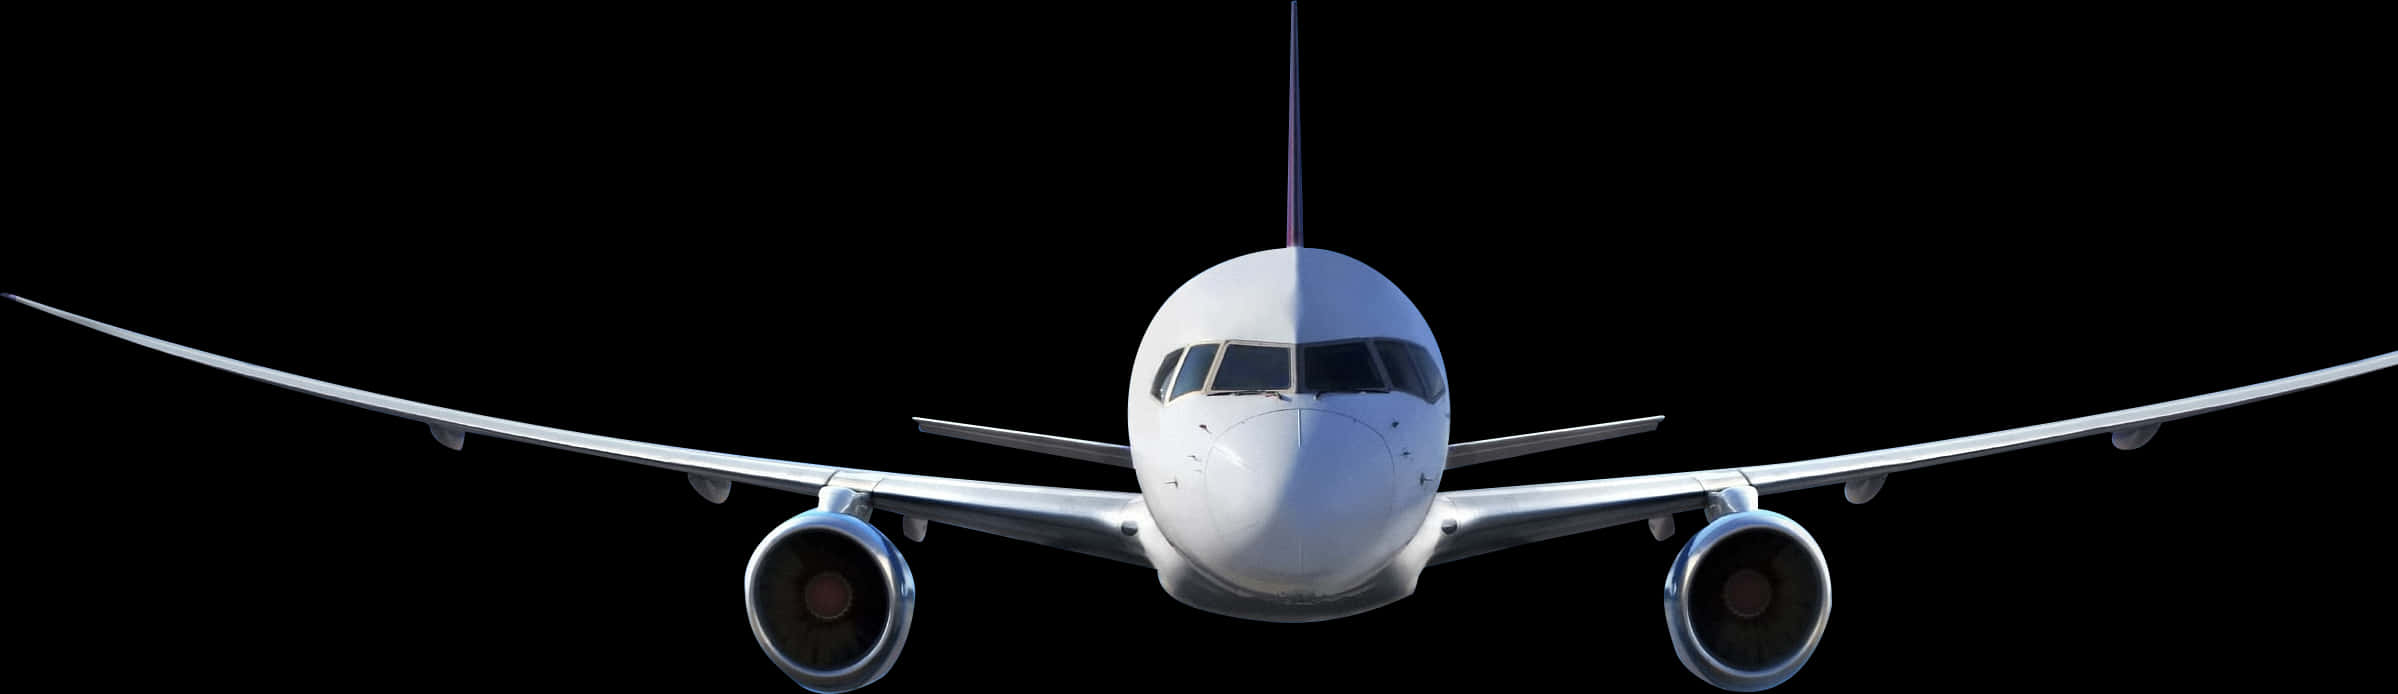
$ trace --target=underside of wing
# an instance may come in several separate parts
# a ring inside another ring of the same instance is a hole
[[[1745,483],[1766,494],[1875,479],[1893,473],[2059,441],[2105,434],[2118,449],[2136,448],[2152,439],[2164,423],[2319,386],[2398,365],[2398,351],[2361,360],[2261,383],[2139,407],[1989,433],[1847,455],[1735,469]]]
[[[1010,484],[882,472],[699,450],[583,433],[451,409],[365,391],[252,364],[143,335],[13,295],[0,296],[137,345],[265,383],[378,412],[426,423],[437,443],[454,450],[463,448],[469,433],[593,455],[686,473],[695,489],[712,501],[723,501],[732,481],[816,496],[828,486],[869,494],[873,507],[900,513],[914,520],[930,520],[1145,566],[1149,563],[1140,543],[1121,531],[1142,514],[1137,494]]]

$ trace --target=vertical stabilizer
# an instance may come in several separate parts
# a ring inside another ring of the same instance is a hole
[[[1297,4],[1294,0],[1290,5],[1289,79],[1286,155],[1286,247],[1304,247],[1303,238],[1301,200],[1299,71]]]

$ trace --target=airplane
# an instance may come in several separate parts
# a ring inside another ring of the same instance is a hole
[[[1990,478],[2010,476],[2010,471],[1998,469],[1998,466],[2009,464],[1995,458],[1987,462],[1975,464],[1972,468],[1957,470],[1944,470],[1933,473],[1927,473],[1920,475],[1903,475],[1893,479],[1901,485],[1890,488],[1894,492],[1905,489],[1906,485],[1925,484],[1937,475],[1944,475],[1950,478],[1976,478],[1985,482]],[[438,309],[442,306],[458,306],[462,304],[453,300],[474,297],[474,292],[449,292],[436,290],[436,293],[429,293],[419,298],[427,300],[423,308],[427,309],[422,318],[427,329],[438,330],[438,326],[443,325],[445,320],[443,314],[446,312]],[[230,427],[222,433],[224,437],[223,445],[230,446],[251,446],[271,443],[272,440],[289,432],[275,432],[273,427],[263,427],[247,430],[241,427]],[[2163,445],[2174,437],[2188,435],[2201,435],[2199,430],[2203,429],[2209,426],[2207,422],[2218,417],[2239,417],[2241,410],[2234,410],[2221,413],[2211,414],[2204,418],[2198,419],[2186,424],[2178,424],[2168,427],[2164,432],[2164,438],[2159,439],[2157,445]],[[1053,398],[1072,399],[1071,394],[1059,392],[1065,389],[1055,389],[1040,385],[1023,385],[1024,390],[1011,390],[1009,394],[1011,398],[1015,398],[1019,401],[1026,399],[1037,401],[1043,401]],[[608,373],[623,378],[627,372],[637,371],[641,363],[636,353],[619,353],[617,366]],[[187,336],[194,336],[187,339],[198,341],[203,338],[196,336],[213,334],[215,329],[208,327],[206,323],[201,323],[189,328],[178,328],[174,333],[167,333],[180,338]],[[2254,373],[2260,367],[2253,365],[2238,365],[2226,363],[2217,363],[2212,365],[2222,369],[2250,369],[2250,375],[2255,376],[2257,380],[2282,375],[2282,372],[2295,372],[2295,369],[2284,369],[2280,372],[2270,373]],[[615,313],[615,308],[621,308],[625,305],[619,302],[628,299],[625,297],[612,297],[616,300],[606,302],[612,309],[585,309],[581,316],[587,318],[601,318]],[[930,542],[937,546],[944,541],[955,542],[964,534],[956,532],[952,529],[935,527]],[[181,306],[187,310],[194,310],[211,306],[216,306],[238,302],[220,298],[196,302],[191,299],[182,299]],[[368,303],[372,305],[378,305],[389,308],[404,308],[410,305],[405,296],[385,296]],[[128,368],[135,368],[128,356],[129,350],[115,353],[117,358],[105,360],[111,369],[123,367]],[[2290,406],[2302,406],[2304,398],[2321,397],[2338,397],[2335,392],[2327,388],[2323,391],[2311,393],[2289,399]],[[486,441],[470,441],[464,453],[470,455],[487,450],[498,450],[503,446],[494,446]],[[1667,411],[1675,414],[1674,424],[1660,429],[1657,433],[1646,434],[1643,436],[1665,436],[1677,426],[1681,426],[1686,417],[1670,407]],[[753,490],[736,491],[734,499],[728,500],[727,511],[741,502],[764,495],[755,494]],[[1430,300],[1420,295],[1429,293],[1417,291],[1412,289],[1415,283],[1407,279],[1400,277],[1394,273],[1393,277],[1401,286],[1410,288],[1410,297],[1422,301]],[[209,381],[204,379],[193,381],[197,389],[208,391],[221,391],[223,380]],[[1893,493],[1890,498],[1877,498],[1874,503],[1858,509],[1862,514],[1871,515],[1878,505],[1890,503],[1901,496]],[[12,325],[11,337],[23,334],[30,335],[33,331],[33,326],[27,321]],[[1600,446],[1640,446],[1651,445],[1641,442],[1640,437],[1633,437],[1622,441],[1605,444],[1596,444]],[[844,387],[833,389],[837,392],[846,393],[860,393],[859,381],[843,380]],[[2175,384],[2158,382],[2160,377],[2152,373],[2145,377],[2149,379],[2147,388],[2156,388],[2171,389]],[[299,404],[286,410],[297,410],[307,408],[321,407],[321,403],[317,403],[299,398],[291,398]],[[644,304],[637,314],[647,318],[653,318],[658,315],[655,304]],[[523,490],[513,490],[506,492],[507,496],[514,497],[544,493],[541,489],[525,489]],[[731,314],[712,314],[721,317],[727,317],[744,312],[755,311],[768,311],[766,305],[752,305]],[[933,552],[930,548],[922,551],[917,551],[909,545],[911,559],[921,562],[928,557],[922,556]],[[978,455],[973,448],[961,448],[944,449],[952,455]],[[1684,525],[1682,529],[1685,536],[1690,527],[1697,524],[1696,517],[1686,514],[1681,519]],[[1615,382],[1635,382],[1635,376],[1620,374],[1609,374],[1609,380]],[[1551,347],[1545,347],[1546,351],[1541,353],[1551,356],[1567,356],[1574,353]],[[272,325],[280,322],[269,317],[252,314],[251,320],[261,321],[264,325]],[[402,354],[405,350],[376,347],[371,349],[378,354]],[[1367,249],[1371,248],[1370,244],[1360,244],[1358,254],[1362,258],[1374,258],[1373,254]],[[970,421],[980,421],[998,424],[1004,423],[991,420],[988,416],[982,417],[968,417],[960,416],[959,419]],[[829,357],[836,353],[816,351],[813,347],[802,353],[821,357]],[[1932,360],[1924,362],[1913,362],[1910,366],[1921,367],[1939,366],[1939,360]],[[1765,500],[1765,506],[1769,509],[1777,508],[1779,497],[1769,496]],[[1843,369],[1845,373],[1855,373],[1862,370],[1857,363],[1851,362],[1843,365],[1851,368]],[[427,391],[422,395],[412,395],[412,397],[420,397],[430,400],[440,397],[440,393]],[[1398,605],[1404,605],[1411,601],[1422,599],[1431,594],[1431,587],[1427,585],[1426,593],[1402,602]],[[321,453],[337,450],[346,451],[355,443],[350,443],[341,448],[319,448],[317,452]],[[1636,567],[1632,570],[1636,572],[1653,571],[1656,563],[1652,561],[1644,567]],[[1030,562],[1030,557],[1019,557],[1013,561],[1013,565],[1021,567]],[[2156,399],[2164,399],[2170,397],[2176,397],[2188,392],[2176,391],[2159,395]],[[450,321],[463,320],[474,320],[460,318],[457,314],[463,311],[447,311],[450,315],[445,319]],[[1153,250],[1172,250],[1172,245],[1161,244],[1152,246],[1142,247]],[[528,413],[524,417],[531,419],[538,415],[539,409],[536,407],[532,409],[520,410]],[[1802,521],[1810,523],[1810,527],[1814,527],[1814,519],[1802,514],[1793,514]],[[1609,347],[1607,353],[1624,354],[1623,350],[1633,349],[1624,347]],[[937,350],[926,349],[921,352],[911,351],[911,354],[935,355],[941,353]],[[533,290],[531,296],[554,300],[562,297],[552,296],[544,296],[537,290]],[[2102,448],[2104,444],[2094,441],[2085,441],[2078,445],[2085,448],[2092,444]],[[1652,642],[1657,641],[1655,633],[1644,633],[1639,635]],[[1465,472],[1487,472],[1491,470],[1482,466],[1466,470]],[[547,274],[543,276],[555,280],[570,276],[562,274]],[[1850,580],[1856,573],[1843,570],[1843,580]],[[1083,359],[1089,359],[1088,352],[1101,350],[1080,349],[1076,350],[1083,354]],[[1449,336],[1454,333],[1444,329],[1443,334],[1446,339],[1453,341],[1459,338]],[[926,398],[916,398],[911,400],[912,404],[921,405],[926,403]],[[684,351],[676,353],[684,355],[703,354],[706,351]],[[1490,561],[1499,561],[1503,559],[1505,553],[1490,556]],[[1818,663],[1811,666],[1809,672],[1813,672],[1817,668],[1825,667],[1828,663]],[[489,320],[485,318],[483,322],[471,322],[470,324],[480,327],[488,325]],[[2142,453],[2153,453],[2158,452],[2154,449],[2134,452],[2126,455],[2138,455]],[[2274,405],[2259,404],[2255,407],[2270,407],[2283,406],[2278,399]],[[85,348],[98,349],[89,342],[75,344]],[[1336,400],[1349,396],[1348,394],[1336,394],[1327,397]],[[1110,373],[1109,380],[1122,380],[1122,375]],[[166,369],[143,366],[139,368],[157,372]],[[1061,553],[1050,553],[1061,555],[1061,562],[1075,557]],[[2069,416],[2075,414],[2085,414],[2096,409],[2090,409],[2086,411],[2063,413]],[[1056,430],[1024,425],[1018,425],[1028,429],[1043,430]],[[2023,456],[2034,455],[2033,450],[2010,455]],[[891,525],[891,519],[884,513],[883,524],[887,526]],[[1654,583],[1656,577],[1650,576],[1643,579],[1643,583]],[[2049,363],[2059,359],[2052,354],[2047,360],[2037,363]],[[404,311],[391,311],[384,315],[406,315]],[[1541,266],[1548,269],[1565,269],[1554,264]],[[810,411],[816,408],[812,406],[800,406],[800,411]],[[2126,460],[2141,461],[2143,465],[2152,462],[2137,458],[2126,458]],[[2008,425],[2023,423],[2020,419],[2003,422]],[[1347,620],[1338,620],[1333,622],[1327,622],[1326,626],[1341,624]],[[921,650],[910,649],[909,653],[922,657]],[[2295,357],[2284,354],[2277,359],[2286,360],[2295,359]],[[1481,426],[1487,431],[1497,424],[1486,423]],[[1009,352],[1009,356],[1020,357],[1025,355],[1020,352]],[[1961,333],[1944,334],[1944,337],[1962,337]],[[1572,469],[1578,473],[1583,472],[1585,468],[1578,465]],[[688,491],[676,490],[677,495],[690,496]],[[654,473],[643,479],[653,482],[656,481]],[[861,277],[857,275],[844,275],[847,279],[855,280]],[[1073,461],[1059,461],[1059,465],[1074,465]],[[1471,562],[1454,565],[1461,568],[1471,566]],[[143,325],[130,320],[125,320],[126,325]],[[883,373],[890,373],[899,372],[898,368],[883,371]],[[2120,405],[2130,405],[2139,404],[2138,402],[2121,402]],[[680,298],[690,298],[690,294],[676,294]],[[227,349],[226,352],[239,355],[244,353]],[[1105,432],[1081,435],[1097,437]],[[1921,522],[1914,519],[1907,519],[1896,522]],[[1451,350],[1445,350],[1444,355],[1453,350],[1453,345],[1444,342],[1445,346],[1452,346]],[[1153,294],[1148,300],[1154,300],[1154,296],[1162,296],[1162,292]],[[1824,356],[1823,352],[1808,352],[1816,356]],[[2154,464],[2171,466],[2172,462],[2162,462]],[[1454,311],[1446,315],[1458,316],[1462,313]],[[2240,383],[2227,383],[2219,385],[2230,386],[2236,386]],[[518,289],[520,300],[526,290]],[[1833,450],[1824,453],[1832,453],[1847,452],[1842,450]],[[1490,431],[1495,435],[1503,434],[1505,431]],[[1639,541],[1646,543],[1651,542],[1643,536]],[[327,354],[322,357],[331,360],[334,355]],[[934,578],[928,571],[924,577],[928,579]],[[1594,628],[1604,629],[1609,627],[1605,625],[1599,625]],[[2174,360],[2178,364],[2188,364],[2182,360]],[[747,655],[748,659],[755,660],[755,655]],[[1000,455],[1005,452],[994,452],[989,455]],[[1866,425],[1860,424],[1858,428],[1871,428]],[[627,603],[639,598],[626,598]],[[631,259],[635,256],[628,254],[624,259]],[[1777,363],[1787,366],[1789,362],[1785,361]],[[2284,347],[2285,350],[2297,351],[2293,348]],[[1653,615],[1644,615],[1643,618],[1653,618]],[[100,315],[100,311],[91,311],[95,315]],[[1529,550],[1537,546],[1527,546],[1525,550]],[[967,264],[961,261],[956,264],[961,266]],[[1559,422],[1561,426],[1572,422]],[[437,448],[429,452],[440,453]],[[1435,567],[1434,571],[1442,570],[1442,567]],[[1826,541],[1829,542],[1829,533],[1824,533],[1827,537]],[[1834,556],[1833,559],[1843,559],[1844,557]],[[335,350],[326,349],[320,351],[331,352]],[[1635,658],[1627,657],[1621,660],[1631,660]],[[1011,294],[1020,298],[1023,294]],[[255,311],[258,309],[234,309]],[[1972,433],[1970,430],[1956,433]],[[1844,609],[1851,603],[1843,603]],[[928,335],[938,335],[942,333],[936,332]],[[1491,465],[1504,465],[1504,463],[1494,463]],[[1826,643],[1837,643],[1836,639]],[[2106,349],[2103,347],[2094,347],[2094,349]],[[533,402],[538,403],[539,398],[535,398]],[[923,644],[915,644],[919,649]],[[936,416],[940,413],[927,413]],[[1552,453],[1547,455],[1555,456],[1559,454]],[[414,436],[420,436],[423,434],[410,434]],[[636,298],[631,301],[643,301]],[[1131,298],[1125,302],[1134,302]],[[1529,376],[1531,372],[1521,374]],[[1645,629],[1654,629],[1653,625]],[[917,662],[911,659],[911,665]],[[585,468],[578,467],[574,469],[580,470]],[[1633,532],[1634,536],[1642,533]],[[1852,635],[1844,632],[1843,636]],[[896,672],[905,673],[904,669]],[[704,504],[693,504],[698,507]],[[288,302],[293,299],[283,299]],[[1378,262],[1377,266],[1384,266]],[[382,427],[384,431],[389,427]],[[1449,324],[1443,321],[1444,326]],[[1990,428],[1999,428],[1997,425]],[[1924,481],[1918,482],[1921,477]],[[927,612],[928,619],[931,613]],[[1350,619],[1359,619],[1363,616]],[[1087,342],[1083,344],[1096,344]],[[1858,349],[1871,349],[1862,347]],[[1829,494],[1828,489],[1824,494]],[[161,333],[167,332],[161,329]],[[717,583],[723,583],[720,579]],[[1371,615],[1379,613],[1367,613]],[[2166,309],[2167,313],[2172,310]],[[1134,370],[1138,371],[1137,365]],[[894,677],[900,676],[895,673]],[[207,385],[213,383],[218,385]],[[1719,335],[1723,333],[1713,333]],[[1676,543],[1666,543],[1671,545]],[[1683,676],[1686,681],[1687,676]],[[1090,331],[1094,333],[1099,331]],[[1536,393],[1541,391],[1532,391]],[[313,441],[318,439],[309,439]]]

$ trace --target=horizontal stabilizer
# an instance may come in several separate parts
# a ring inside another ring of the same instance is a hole
[[[1032,433],[929,419],[918,417],[912,418],[923,432],[1040,453],[1125,467],[1132,467],[1129,446],[1103,443]]]
[[[1570,446],[1651,431],[1664,419],[1663,415],[1643,418],[1449,445],[1445,468],[1450,469]]]

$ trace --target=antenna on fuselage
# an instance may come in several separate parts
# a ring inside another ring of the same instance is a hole
[[[1286,247],[1296,248],[1303,247],[1302,213],[1301,208],[1300,129],[1297,1],[1290,3],[1289,79],[1286,166]]]

